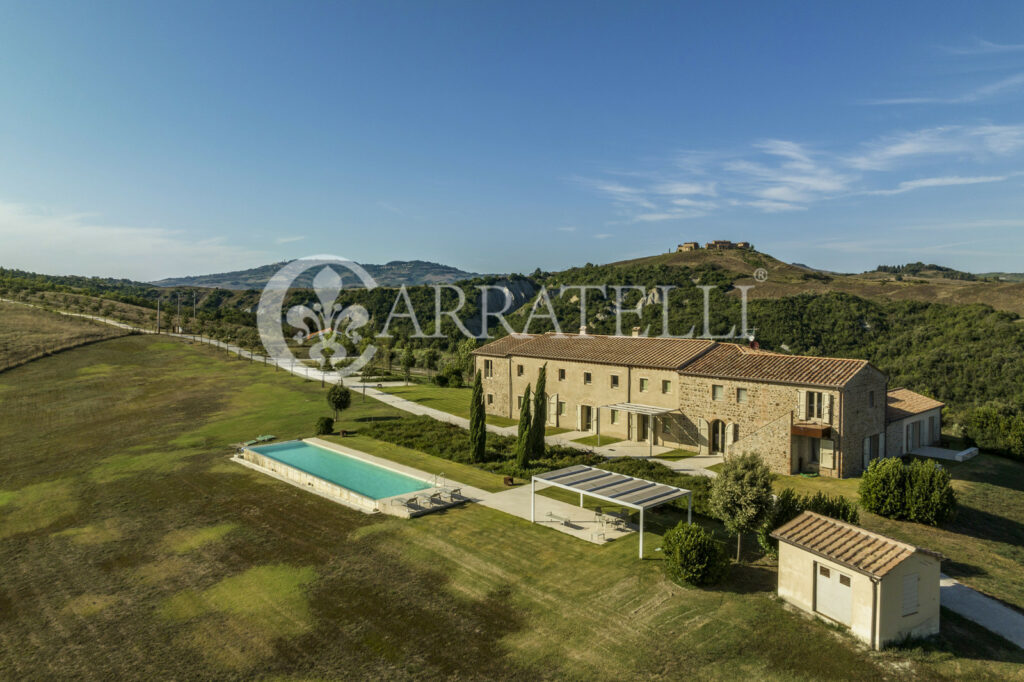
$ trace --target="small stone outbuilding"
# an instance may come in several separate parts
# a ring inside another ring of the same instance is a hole
[[[804,512],[772,533],[779,542],[778,595],[798,608],[849,628],[853,634],[876,649],[907,637],[921,637],[938,634],[940,625],[940,555],[813,512]]]

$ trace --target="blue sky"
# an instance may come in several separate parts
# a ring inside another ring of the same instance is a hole
[[[420,258],[483,272],[531,271],[654,254],[687,240],[745,239],[779,258],[847,272],[921,259],[976,271],[1024,269],[1024,3],[469,2],[327,2],[25,2],[0,4],[0,264],[45,272],[113,275],[144,279],[236,269],[316,253],[334,253],[367,263]]]

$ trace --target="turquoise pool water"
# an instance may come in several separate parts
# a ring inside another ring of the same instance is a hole
[[[340,453],[300,441],[289,442],[249,448],[255,452],[373,499],[379,499],[423,490],[432,487],[425,482]]]

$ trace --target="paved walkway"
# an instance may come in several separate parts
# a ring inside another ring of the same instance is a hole
[[[598,515],[595,511],[550,498],[539,494],[543,486],[537,485],[537,494],[534,499],[536,523],[589,542],[600,544],[628,535],[636,531],[636,526],[624,524],[611,525],[607,516]],[[480,501],[481,505],[530,521],[531,515],[531,485],[523,485],[504,491],[487,495]]]
[[[940,585],[940,601],[941,605],[976,623],[1024,649],[1024,615],[1017,611],[956,581],[945,574],[941,574]]]

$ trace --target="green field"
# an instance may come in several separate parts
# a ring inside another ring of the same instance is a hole
[[[315,418],[328,413],[320,385],[178,341],[136,336],[95,343],[0,374],[0,567],[0,669],[8,679],[78,678],[473,679],[616,679],[657,678],[806,679],[1005,678],[1020,674],[1024,653],[945,613],[943,636],[929,646],[869,653],[846,635],[784,608],[773,595],[775,568],[766,560],[734,569],[727,583],[713,590],[684,589],[665,581],[659,560],[637,561],[635,537],[598,547],[474,504],[410,521],[355,512],[231,462],[229,444],[266,432],[285,438],[309,435]],[[343,442],[459,478],[451,463],[356,437]],[[376,401],[356,399],[338,426],[356,432],[369,420],[397,417],[396,410]],[[653,531],[645,541],[656,549],[660,537]]]
[[[940,528],[887,519],[861,510],[861,526],[942,553],[946,558],[941,567],[945,573],[975,588],[1024,610],[1024,467],[1023,463],[992,455],[982,454],[965,463],[947,463],[959,501],[957,517]],[[778,477],[775,481],[776,491],[788,486],[802,493],[824,492],[843,495],[857,501],[860,478],[839,480],[824,477],[808,478],[796,477]]]

